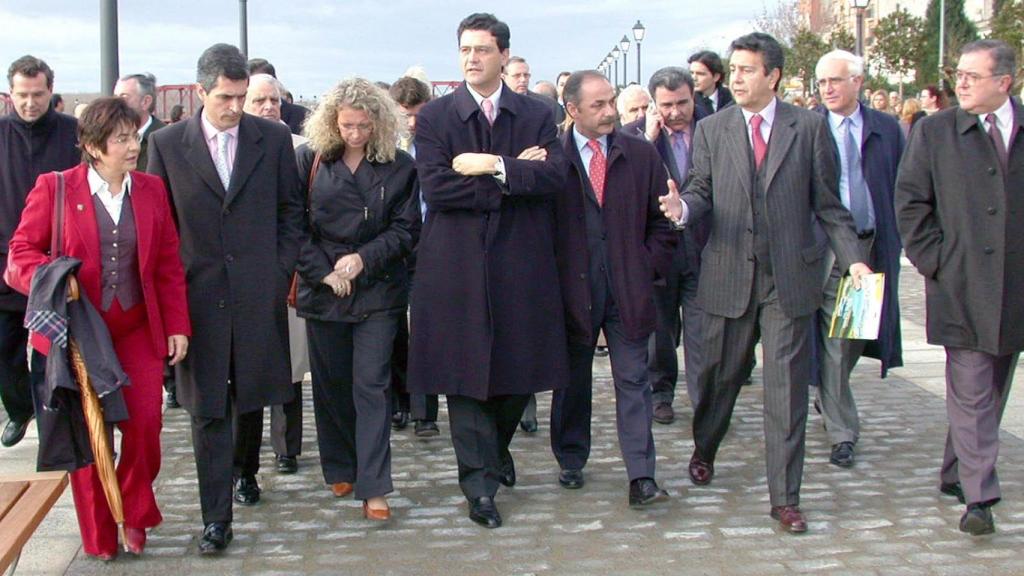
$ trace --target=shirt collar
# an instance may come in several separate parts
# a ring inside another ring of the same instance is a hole
[[[145,134],[146,130],[151,126],[153,122],[153,118],[152,114],[147,116],[147,120],[137,131],[140,136]]]
[[[572,131],[574,140],[578,150],[581,152],[587,147],[590,140],[589,138],[579,133],[575,125],[574,126]],[[596,139],[600,144],[603,152],[607,152],[608,142],[608,135],[603,135]]]
[[[862,119],[863,117],[861,105],[858,103],[857,107],[853,113],[848,118],[850,119],[852,126],[856,128],[862,126]],[[835,130],[838,130],[841,124],[847,117],[831,111],[829,111],[828,115],[831,127]]]
[[[483,100],[489,100],[492,102],[496,117],[499,109],[499,104],[502,91],[505,89],[504,82],[501,82],[498,89],[494,91],[491,95],[485,98],[476,91],[467,83],[466,86],[469,92],[479,107],[482,107]]]
[[[213,140],[221,132],[225,132],[237,140],[239,128],[239,124],[233,127],[223,131],[218,129],[206,118],[205,114],[200,113],[201,119],[201,125],[203,130],[204,136],[207,141]]]
[[[749,126],[751,118],[756,114],[759,114],[763,120],[763,124],[767,124],[769,128],[773,125],[775,115],[777,107],[777,98],[773,96],[770,102],[759,112],[751,112],[745,109],[741,108],[744,117],[745,123]]]
[[[1013,110],[1011,100],[1011,98],[1007,98],[1003,105],[994,111],[996,115],[1000,130],[1013,125]],[[985,120],[988,114],[979,115],[979,120],[985,130],[988,130]]]
[[[88,169],[87,178],[91,195],[95,195],[102,191],[107,193],[111,197],[109,185],[99,174],[91,164]],[[129,195],[131,191],[131,186],[132,182],[130,172],[127,172],[123,180],[121,190],[125,195]]]

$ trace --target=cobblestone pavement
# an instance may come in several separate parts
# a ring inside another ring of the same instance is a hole
[[[693,574],[722,575],[802,573],[895,575],[924,574],[1024,574],[1024,441],[1004,433],[999,465],[1005,500],[995,508],[997,534],[973,539],[956,530],[962,506],[935,489],[945,429],[944,400],[918,382],[942,377],[936,349],[925,346],[918,323],[905,344],[910,358],[926,358],[879,380],[877,362],[864,360],[855,372],[855,392],[863,421],[856,467],[847,471],[828,464],[829,446],[819,417],[811,410],[801,506],[810,520],[810,532],[799,536],[782,533],[768,515],[762,424],[760,372],[740,396],[731,431],[716,461],[716,478],[710,486],[696,487],[689,482],[685,466],[693,447],[688,404],[683,385],[676,406],[679,417],[672,426],[655,425],[659,483],[673,495],[670,503],[638,512],[627,507],[627,482],[615,435],[614,404],[607,360],[598,360],[595,369],[594,445],[584,489],[569,492],[557,487],[557,467],[548,445],[546,417],[551,395],[540,396],[541,431],[530,436],[520,432],[512,444],[519,478],[517,487],[499,491],[498,501],[506,526],[489,532],[468,521],[458,482],[444,411],[441,437],[425,441],[414,438],[410,429],[392,434],[395,492],[390,499],[395,516],[385,527],[362,519],[359,501],[334,499],[324,485],[318,463],[309,390],[306,385],[306,427],[299,474],[287,476],[275,473],[269,443],[264,449],[261,504],[251,508],[235,507],[235,541],[224,556],[211,559],[196,556],[196,541],[201,525],[187,416],[181,409],[165,413],[164,462],[156,490],[166,521],[151,533],[145,556],[102,564],[79,553],[66,569],[68,574],[595,574]],[[904,268],[904,298],[920,298],[920,278]]]

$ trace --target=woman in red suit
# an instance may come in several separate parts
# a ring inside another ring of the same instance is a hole
[[[84,163],[64,172],[65,194],[62,254],[83,261],[76,277],[81,290],[102,316],[110,332],[116,353],[131,383],[122,390],[130,418],[118,424],[122,434],[117,472],[124,503],[126,535],[125,549],[135,554],[143,552],[147,530],[163,520],[151,488],[160,468],[160,442],[163,359],[168,356],[172,365],[185,358],[191,329],[187,309],[184,273],[178,251],[179,242],[165,187],[159,178],[135,171],[140,148],[138,115],[120,98],[102,98],[90,104],[79,121],[78,132]],[[8,266],[13,288],[27,294],[36,268],[47,261],[52,232],[56,176],[52,173],[42,175],[28,195],[21,221],[10,242]],[[71,473],[72,489],[85,553],[111,561],[117,554],[117,533],[94,464]]]

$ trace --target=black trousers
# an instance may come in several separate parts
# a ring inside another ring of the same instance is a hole
[[[461,395],[446,395],[453,446],[458,460],[459,481],[460,487],[467,498],[494,497],[499,487],[498,478],[503,468],[512,465],[512,458],[509,447],[530,395],[517,395],[497,396],[484,401]]]
[[[403,314],[399,318],[391,362],[392,373],[391,378],[392,386],[393,410],[409,412],[411,419],[423,421],[436,422],[438,417],[439,404],[437,395],[411,395],[406,392],[409,342],[409,329],[407,315]]]
[[[194,454],[196,462],[202,513],[204,523],[232,521],[232,495],[234,478],[243,475],[255,475],[259,469],[259,455],[262,438],[264,414],[263,409],[241,414],[236,411],[233,387],[230,388],[228,402],[228,418],[206,418],[192,415],[191,423]],[[228,459],[224,453],[226,446],[233,446],[232,459]]]
[[[298,456],[301,452],[303,416],[303,405],[302,382],[297,382],[293,384],[294,396],[294,401],[281,405],[275,405],[270,408],[271,440],[272,446],[276,455],[293,457]]]
[[[329,484],[344,482],[355,483],[355,498],[365,500],[392,492],[390,438],[390,405],[388,395],[391,356],[398,320],[395,315],[377,314],[357,323],[310,320],[306,321],[312,378],[314,409],[321,463],[325,481]]]
[[[17,422],[24,422],[31,418],[34,413],[31,389],[31,383],[37,381],[41,382],[44,377],[45,357],[35,352],[30,373],[27,355],[28,330],[24,326],[25,311],[16,311],[0,310],[0,398],[10,419]],[[39,356],[39,363],[34,357]]]

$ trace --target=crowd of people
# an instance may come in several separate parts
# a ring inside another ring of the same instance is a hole
[[[491,14],[472,14],[459,23],[456,36],[463,85],[437,99],[420,73],[383,85],[358,77],[340,81],[310,111],[289,102],[272,64],[220,43],[205,50],[197,63],[198,113],[166,126],[154,113],[155,79],[146,73],[123,76],[111,96],[90,102],[77,120],[52,105],[54,72],[33,55],[15,60],[7,74],[15,110],[0,120],[0,241],[8,248],[0,291],[0,391],[9,418],[1,442],[16,445],[34,417],[40,429],[39,469],[69,469],[85,554],[109,561],[118,555],[118,535],[88,449],[74,432],[58,433],[79,409],[59,363],[81,319],[64,305],[71,277],[106,336],[89,341],[103,366],[106,417],[122,431],[117,471],[125,501],[124,549],[138,555],[161,516],[152,488],[160,465],[161,402],[184,407],[190,416],[202,522],[198,552],[213,555],[231,544],[233,504],[256,505],[265,408],[271,407],[271,435],[278,473],[295,473],[302,442],[302,381],[310,372],[320,466],[331,495],[361,499],[365,519],[390,520],[391,432],[413,423],[416,437],[438,436],[438,396],[445,396],[458,477],[470,520],[491,529],[504,523],[494,498],[518,480],[510,446],[517,429],[537,431],[536,393],[551,391],[550,438],[561,488],[583,489],[590,447],[594,355],[610,356],[628,505],[642,509],[671,498],[656,482],[654,425],[674,422],[677,381],[685,377],[695,447],[687,471],[694,485],[711,484],[739,392],[750,382],[756,343],[763,348],[764,426],[770,514],[787,533],[808,531],[800,500],[809,405],[822,414],[836,467],[854,467],[861,429],[850,374],[862,355],[880,359],[881,375],[902,364],[897,277],[903,252],[926,278],[929,342],[946,347],[949,432],[937,488],[966,505],[959,529],[977,536],[995,531],[991,508],[1001,497],[996,470],[999,423],[1024,335],[1024,247],[1009,226],[1024,203],[1017,191],[1024,166],[1024,108],[1010,94],[1016,69],[1013,50],[999,40],[965,45],[956,70],[956,107],[934,86],[921,91],[921,102],[864,90],[864,59],[839,49],[822,55],[816,66],[817,102],[813,109],[786,102],[780,92],[785,62],[781,44],[763,32],[734,39],[727,61],[707,50],[618,93],[602,72],[583,69],[532,85],[528,61],[510,53],[510,28]],[[877,340],[832,339],[826,335],[842,277],[858,285],[873,271],[886,274],[881,326]]]

